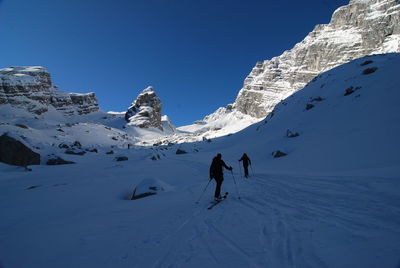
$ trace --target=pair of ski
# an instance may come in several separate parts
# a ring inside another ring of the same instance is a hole
[[[227,198],[228,194],[228,192],[227,192],[218,200],[213,201],[212,203],[208,208],[208,210],[210,210],[217,205]]]

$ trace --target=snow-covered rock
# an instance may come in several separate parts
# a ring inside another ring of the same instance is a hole
[[[55,109],[66,115],[77,115],[88,114],[99,110],[97,100],[94,93],[82,94],[62,92],[52,85],[50,74],[45,68],[38,66],[30,67],[12,67],[0,69],[0,105],[9,104],[15,107],[21,108],[38,115],[42,114],[50,110]]]
[[[135,188],[132,195],[131,200],[135,200],[138,199],[157,194],[161,192],[169,191],[172,187],[166,183],[158,179],[151,178],[147,178],[147,179],[142,180]]]
[[[160,99],[156,94],[152,86],[149,86],[140,93],[128,109],[125,114],[125,119],[129,125],[136,126],[143,128],[154,127],[163,130],[161,122],[161,113],[162,107]]]

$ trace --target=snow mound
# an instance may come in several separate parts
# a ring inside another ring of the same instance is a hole
[[[157,194],[161,192],[171,191],[172,187],[166,183],[158,179],[151,178],[147,178],[140,182],[135,188],[131,199],[134,200],[138,199]]]

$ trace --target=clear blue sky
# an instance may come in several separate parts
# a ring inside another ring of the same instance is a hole
[[[190,123],[203,117],[218,108],[234,101],[244,79],[256,62],[274,57],[291,48],[311,31],[316,24],[328,23],[334,10],[340,6],[348,4],[348,0],[288,0],[272,1],[250,0],[112,0],[0,0],[0,67],[38,65],[46,67],[52,75],[53,83],[63,91],[74,92],[95,92],[103,110],[124,111],[146,86],[153,85],[163,104],[163,112],[178,126]]]

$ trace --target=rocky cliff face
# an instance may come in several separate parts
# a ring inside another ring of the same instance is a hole
[[[130,106],[125,114],[125,119],[129,125],[137,126],[142,128],[153,127],[163,130],[161,123],[161,113],[162,107],[161,102],[159,98],[154,91],[153,87],[149,86],[140,93],[134,102]]]
[[[78,115],[91,113],[99,110],[97,100],[94,93],[84,94],[67,93],[60,91],[52,84],[49,72],[43,67],[36,66],[32,67],[12,67],[0,69],[0,104],[9,104],[29,111],[38,115],[48,111],[51,106],[66,115]]]
[[[234,109],[257,118],[265,117],[277,103],[302,88],[317,75],[332,68],[358,58],[373,54],[400,52],[400,0],[353,0],[346,6],[341,7],[335,11],[329,24],[316,26],[314,30],[292,49],[277,57],[257,63],[245,80],[243,88],[241,89],[233,106]]]

